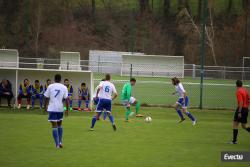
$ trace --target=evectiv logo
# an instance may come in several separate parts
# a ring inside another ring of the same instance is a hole
[[[221,154],[221,161],[226,162],[250,162],[250,151],[222,151]]]

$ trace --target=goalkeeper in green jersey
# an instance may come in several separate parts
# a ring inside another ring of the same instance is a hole
[[[128,121],[129,120],[129,116],[134,114],[135,113],[131,112],[131,105],[135,105],[136,113],[136,117],[140,117],[144,116],[138,113],[140,108],[140,103],[133,97],[132,97],[131,93],[132,95],[132,85],[133,87],[136,83],[136,79],[131,77],[130,82],[126,83],[123,87],[121,95],[121,99],[123,104],[126,108],[125,119],[125,121]]]

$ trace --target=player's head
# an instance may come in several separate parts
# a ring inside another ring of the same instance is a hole
[[[236,87],[242,87],[243,85],[242,81],[241,80],[237,80],[236,83]]]
[[[110,74],[106,74],[105,76],[105,80],[108,81],[112,80],[111,79],[111,75]]]
[[[81,83],[81,88],[86,88],[86,83]]]
[[[60,74],[56,74],[54,78],[54,79],[56,83],[60,83],[61,81],[61,75]]]
[[[178,85],[180,82],[180,80],[176,77],[175,77],[171,79],[172,81],[173,86],[174,85]]]
[[[47,85],[50,85],[51,83],[51,79],[47,79],[46,81]]]
[[[3,79],[2,82],[3,85],[6,86],[9,84],[9,83],[7,79]]]
[[[130,82],[133,87],[136,83],[136,79],[135,78],[131,78],[130,81]]]
[[[66,80],[65,78],[64,83],[67,87],[69,84],[69,80],[67,79]]]
[[[28,79],[24,79],[24,84],[27,85],[29,84],[29,80]]]
[[[35,80],[35,85],[37,86],[41,85],[40,84],[39,80]]]

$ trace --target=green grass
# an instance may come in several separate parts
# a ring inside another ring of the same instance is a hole
[[[250,149],[249,133],[240,129],[239,134],[239,145],[233,145],[226,144],[231,138],[231,122],[233,113],[229,111],[199,111],[195,110],[191,112],[199,119],[198,125],[193,127],[188,119],[181,124],[176,124],[178,117],[176,113],[172,109],[154,108],[142,108],[141,113],[145,115],[150,115],[153,119],[152,123],[148,124],[141,118],[132,118],[132,123],[127,123],[123,122],[123,118],[124,112],[122,107],[114,107],[113,111],[118,129],[118,132],[113,132],[109,121],[98,121],[93,132],[89,131],[92,113],[72,113],[69,117],[65,118],[63,123],[64,129],[64,148],[60,150],[55,149],[52,138],[50,125],[47,121],[47,115],[41,115],[39,109],[28,113],[24,110],[19,111],[6,109],[0,109],[0,166],[5,167],[25,167],[29,166],[42,167],[58,166],[62,167],[67,166],[79,166],[126,167],[151,166],[164,167],[168,166],[175,167],[183,166],[198,167],[202,166],[207,167],[236,166],[238,167],[249,166],[249,163],[223,163],[219,160],[221,151],[246,151]]]
[[[176,90],[170,82],[172,81],[168,78],[140,77],[136,77],[137,81],[138,81],[136,85],[133,90],[133,95],[143,104],[151,105],[170,106],[174,104],[178,98],[177,96],[173,96],[172,93]],[[224,108],[229,109],[233,109],[237,106],[235,94],[236,89],[235,84],[235,80],[206,79],[204,82],[204,92],[203,105],[205,108],[214,109]],[[197,79],[187,78],[181,79],[181,80],[185,88],[190,99],[190,107],[199,107],[200,97],[200,84],[199,86],[200,81],[197,77]],[[112,78],[119,93],[121,92],[124,83],[128,81],[128,77],[114,76]],[[97,74],[93,75],[96,80],[95,84],[96,86],[104,75]],[[244,81],[245,84],[248,84],[248,88],[250,92],[250,81]],[[114,102],[116,103],[120,103],[119,99]],[[228,85],[222,85],[226,83]]]

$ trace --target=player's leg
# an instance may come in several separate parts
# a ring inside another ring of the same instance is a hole
[[[82,96],[78,96],[78,110],[81,111],[82,98]]]
[[[42,109],[43,103],[43,95],[41,94],[39,94],[39,99],[40,105],[40,109]]]
[[[185,119],[185,118],[181,110],[180,111],[180,106],[179,102],[176,102],[174,106],[175,109],[181,119],[179,122],[180,123],[184,121]]]
[[[233,138],[231,144],[237,144],[238,130],[238,128],[239,122],[235,121],[233,121],[233,126],[232,124],[233,130]]]
[[[103,120],[106,120],[107,114],[107,112],[105,110],[103,113]]]
[[[106,112],[108,117],[109,117],[111,123],[114,131],[116,131],[117,128],[116,127],[114,120],[114,118],[111,112]]]
[[[57,149],[58,147],[59,149],[59,136],[58,131],[57,118],[57,114],[54,112],[49,112],[49,116],[48,121],[50,121],[52,126],[52,135]]]
[[[187,108],[189,104],[189,100],[187,96],[186,95],[185,102],[186,103],[182,102],[182,109],[183,113],[185,113],[190,119],[193,123],[193,125],[195,125],[197,121],[196,122],[196,118],[187,110]]]
[[[32,109],[34,109],[35,99],[36,99],[36,95],[35,94],[31,96],[31,103]]]
[[[233,138],[231,142],[229,143],[233,144],[237,144],[238,130],[238,128],[240,120],[238,117],[238,108],[237,108],[234,114],[234,119],[232,124],[233,134]]]
[[[90,129],[92,132],[94,129],[94,127],[97,120],[101,115],[103,113],[100,111],[96,111],[96,114],[93,116]]]
[[[250,126],[249,128],[247,124],[248,112],[248,108],[243,108],[241,112],[242,113],[241,116],[241,124],[242,128],[249,132],[250,132]]]
[[[30,107],[31,95],[32,94],[27,94],[26,96],[27,102],[27,107],[26,107],[29,111]]]
[[[18,104],[18,109],[22,108],[21,107],[22,99],[22,95],[20,93],[17,98]]]
[[[129,115],[131,114],[131,110],[129,101],[123,101],[123,103],[126,108],[125,117],[125,121],[128,122],[129,120]]]
[[[58,122],[57,121],[58,135],[59,147],[62,148],[63,147],[62,142],[63,133],[62,120]]]

